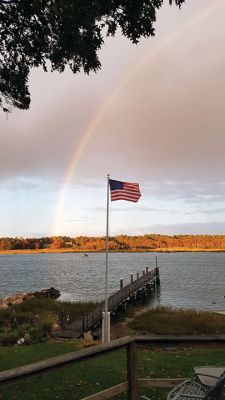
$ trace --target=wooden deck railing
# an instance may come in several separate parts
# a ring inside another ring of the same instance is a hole
[[[142,344],[159,345],[194,344],[225,344],[225,336],[202,337],[196,336],[153,336],[139,336],[137,337],[127,337],[109,342],[111,343],[97,345],[93,347],[55,357],[35,363],[0,372],[0,386],[6,384],[17,382],[33,376],[69,365],[107,353],[111,352],[117,349],[123,348],[127,348],[127,380],[117,385],[87,397],[82,400],[106,400],[122,393],[127,392],[128,396],[128,400],[137,400],[138,396],[138,389],[142,387],[172,387],[184,380],[186,378],[180,379],[138,379],[137,374],[136,362],[137,350],[138,345]]]

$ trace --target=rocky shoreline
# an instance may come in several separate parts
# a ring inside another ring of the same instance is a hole
[[[59,298],[61,294],[60,291],[52,287],[48,289],[44,289],[40,291],[24,293],[19,293],[12,295],[5,296],[0,298],[0,309],[5,309],[13,305],[20,304],[32,298],[46,299],[48,298],[55,299]]]

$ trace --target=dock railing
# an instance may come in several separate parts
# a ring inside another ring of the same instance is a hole
[[[113,312],[111,311],[115,310],[132,295],[137,294],[139,290],[149,284],[152,286],[153,293],[160,284],[159,267],[149,270],[147,266],[143,271],[143,273],[141,276],[137,272],[137,279],[133,280],[133,274],[131,274],[131,282],[124,286],[120,283],[120,289],[108,297],[108,311]],[[94,328],[100,324],[102,319],[102,312],[104,311],[105,305],[104,301],[100,302],[102,303],[97,304],[95,308],[82,316],[73,320],[69,319],[67,323],[66,316],[62,312],[60,316],[59,322],[61,329],[59,333],[58,331],[58,336],[63,337],[70,337],[79,338],[84,332]]]
[[[137,375],[137,349],[139,345],[163,346],[182,345],[180,344],[191,345],[195,344],[212,345],[225,344],[225,336],[139,336],[136,337],[125,337],[106,344],[100,344],[90,348],[84,349],[31,364],[0,372],[0,386],[3,385],[17,382],[34,376],[79,362],[123,348],[127,348],[127,380],[105,390],[91,395],[81,400],[106,400],[123,393],[127,392],[127,396],[128,400],[137,400],[139,388],[148,387],[157,388],[161,387],[170,388],[176,385],[186,378],[172,379],[139,379]],[[29,381],[29,385],[32,385],[32,381]]]

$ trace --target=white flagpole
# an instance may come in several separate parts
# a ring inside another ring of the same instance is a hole
[[[106,225],[106,259],[105,278],[105,309],[104,328],[104,336],[103,340],[106,344],[109,340],[109,327],[108,308],[108,250],[109,244],[108,246],[109,239],[108,241],[109,231],[109,173],[107,176],[107,206]]]

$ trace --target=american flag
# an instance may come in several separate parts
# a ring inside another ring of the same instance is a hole
[[[110,179],[109,180],[111,196],[111,201],[122,200],[130,201],[133,202],[137,202],[141,196],[140,190],[139,188],[139,184],[135,183],[131,183],[118,181]]]

